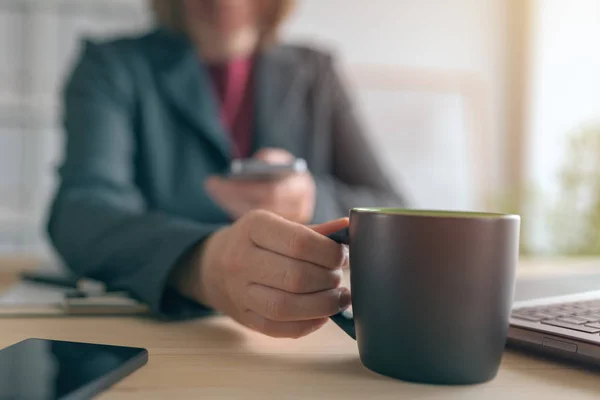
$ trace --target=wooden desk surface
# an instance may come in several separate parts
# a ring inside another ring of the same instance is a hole
[[[103,343],[147,348],[150,353],[149,363],[103,395],[101,399],[211,399],[218,398],[249,399],[278,399],[309,398],[348,399],[598,399],[600,395],[600,373],[579,369],[574,366],[541,360],[509,351],[504,356],[501,369],[495,380],[483,385],[464,387],[444,387],[412,384],[382,377],[365,369],[359,361],[356,344],[331,323],[310,336],[297,340],[271,339],[249,331],[223,317],[179,323],[162,323],[147,319],[123,318],[36,318],[0,319],[0,348],[30,337]],[[599,268],[600,260],[538,260],[521,262],[519,274],[523,276],[540,276],[585,273]],[[0,260],[0,284],[7,285],[17,270],[35,265],[32,260],[5,260]]]

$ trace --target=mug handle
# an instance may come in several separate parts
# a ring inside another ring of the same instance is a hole
[[[346,311],[343,311],[330,317],[331,320],[335,323],[345,332],[352,338],[356,340],[356,336],[355,329],[354,319],[352,315]],[[337,242],[337,243],[349,245],[349,228],[345,228],[332,234],[328,235],[329,238]]]

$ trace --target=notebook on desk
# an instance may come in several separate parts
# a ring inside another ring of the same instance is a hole
[[[27,281],[19,281],[0,294],[0,317],[62,316],[77,315],[81,316],[90,315],[88,316],[133,315],[148,314],[149,310],[147,306],[123,292],[106,292],[95,289],[87,292],[79,290],[75,287],[64,286]]]

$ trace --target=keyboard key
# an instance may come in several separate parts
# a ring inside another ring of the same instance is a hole
[[[536,317],[540,317],[543,319],[556,319],[556,315],[551,314],[542,312],[535,314]],[[595,321],[591,321],[589,322],[593,322]]]
[[[575,314],[574,312],[563,311],[559,311],[555,313],[552,313],[557,316],[555,317],[561,317],[559,318],[567,317],[571,316]]]
[[[586,315],[577,315],[576,318],[578,318],[585,319],[586,323],[592,323],[597,321],[600,320],[600,318],[590,317],[592,316]]]
[[[513,310],[514,313],[518,313],[519,315],[530,314],[536,313],[538,311],[534,308],[521,308]]]
[[[544,318],[535,315],[517,314],[512,313],[514,314],[510,315],[514,318],[515,318],[532,322],[538,322],[542,320]]]
[[[581,312],[573,314],[574,317],[577,317],[586,319],[590,318],[590,316],[591,314],[587,312]]]
[[[554,318],[562,318],[567,317],[570,315],[566,313],[554,313],[552,314],[556,317]]]
[[[564,304],[566,305],[561,306],[561,309],[568,311],[577,311],[582,309],[581,307],[575,306],[568,304]],[[583,309],[585,309],[584,307]]]
[[[551,320],[549,321],[541,321],[542,324],[559,327],[565,328],[577,331],[589,333],[600,333],[600,328],[596,328],[583,325],[572,324],[556,320]]]
[[[592,328],[600,329],[600,323],[596,322],[597,323],[589,323],[584,326]]]
[[[558,321],[564,322],[572,324],[577,324],[575,325],[583,324],[589,321],[586,320],[588,319],[572,316],[568,317],[558,318]]]
[[[561,316],[566,314],[562,311],[554,309],[548,309],[546,310],[540,310],[541,313],[555,317]]]

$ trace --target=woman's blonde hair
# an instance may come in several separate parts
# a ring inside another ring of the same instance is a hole
[[[259,21],[261,32],[261,42],[263,45],[273,43],[277,38],[278,31],[282,23],[292,10],[295,5],[295,0],[259,0],[261,17],[260,15]],[[160,25],[175,32],[185,34],[186,32],[183,16],[183,9],[182,0],[149,0],[157,21]]]

